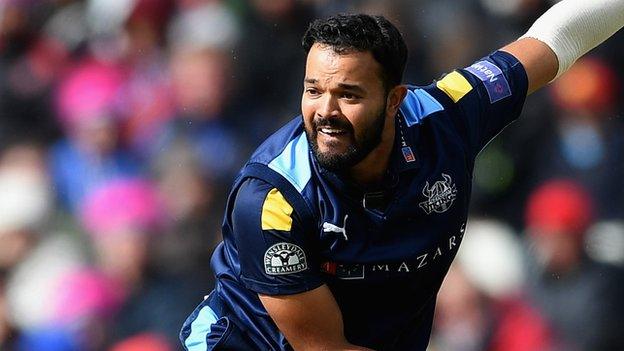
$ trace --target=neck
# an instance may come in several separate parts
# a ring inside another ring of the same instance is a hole
[[[382,135],[381,143],[361,161],[349,170],[349,176],[359,185],[365,188],[373,187],[381,183],[389,166],[390,159],[394,143],[395,131],[394,118],[387,118]]]

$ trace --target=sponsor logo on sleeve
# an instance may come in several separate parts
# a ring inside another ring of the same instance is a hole
[[[500,68],[491,62],[484,60],[477,62],[466,68],[466,70],[474,75],[482,81],[489,95],[490,103],[494,103],[511,95],[511,91],[509,84]]]
[[[283,275],[297,273],[306,270],[308,267],[306,257],[304,251],[299,246],[289,243],[284,242],[275,244],[268,248],[264,255],[264,261],[265,273],[269,275]]]

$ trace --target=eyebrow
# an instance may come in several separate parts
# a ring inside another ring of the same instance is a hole
[[[364,93],[365,91],[363,88],[358,85],[343,83],[339,83],[338,86],[343,89],[361,93]],[[318,79],[310,78],[305,78],[303,82],[311,84],[316,84],[318,83]]]
[[[343,89],[356,92],[363,93],[366,91],[358,85],[348,84],[344,83],[340,83],[337,85]]]

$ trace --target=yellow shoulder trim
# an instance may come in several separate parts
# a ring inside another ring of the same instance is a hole
[[[267,195],[262,208],[261,222],[262,224],[262,230],[273,230],[290,231],[292,226],[292,218],[291,216],[293,209],[280,192],[274,187]]]
[[[465,77],[458,72],[454,71],[445,76],[444,78],[436,83],[436,85],[439,89],[443,91],[456,103],[468,93],[472,90],[472,87]]]

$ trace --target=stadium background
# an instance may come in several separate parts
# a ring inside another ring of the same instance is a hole
[[[401,28],[411,52],[404,81],[424,85],[452,69],[462,67],[519,36],[554,0],[425,0],[419,1],[229,0],[1,0],[0,5],[0,350],[178,350],[177,332],[184,318],[213,286],[207,260],[219,236],[219,225],[229,184],[251,149],[298,112],[305,55],[300,48],[300,39],[310,19],[340,12],[384,13]],[[624,266],[623,107],[624,32],[618,34],[577,64],[560,82],[529,97],[521,119],[481,152],[475,171],[472,216],[459,257],[440,294],[430,350],[623,350],[622,270]]]

